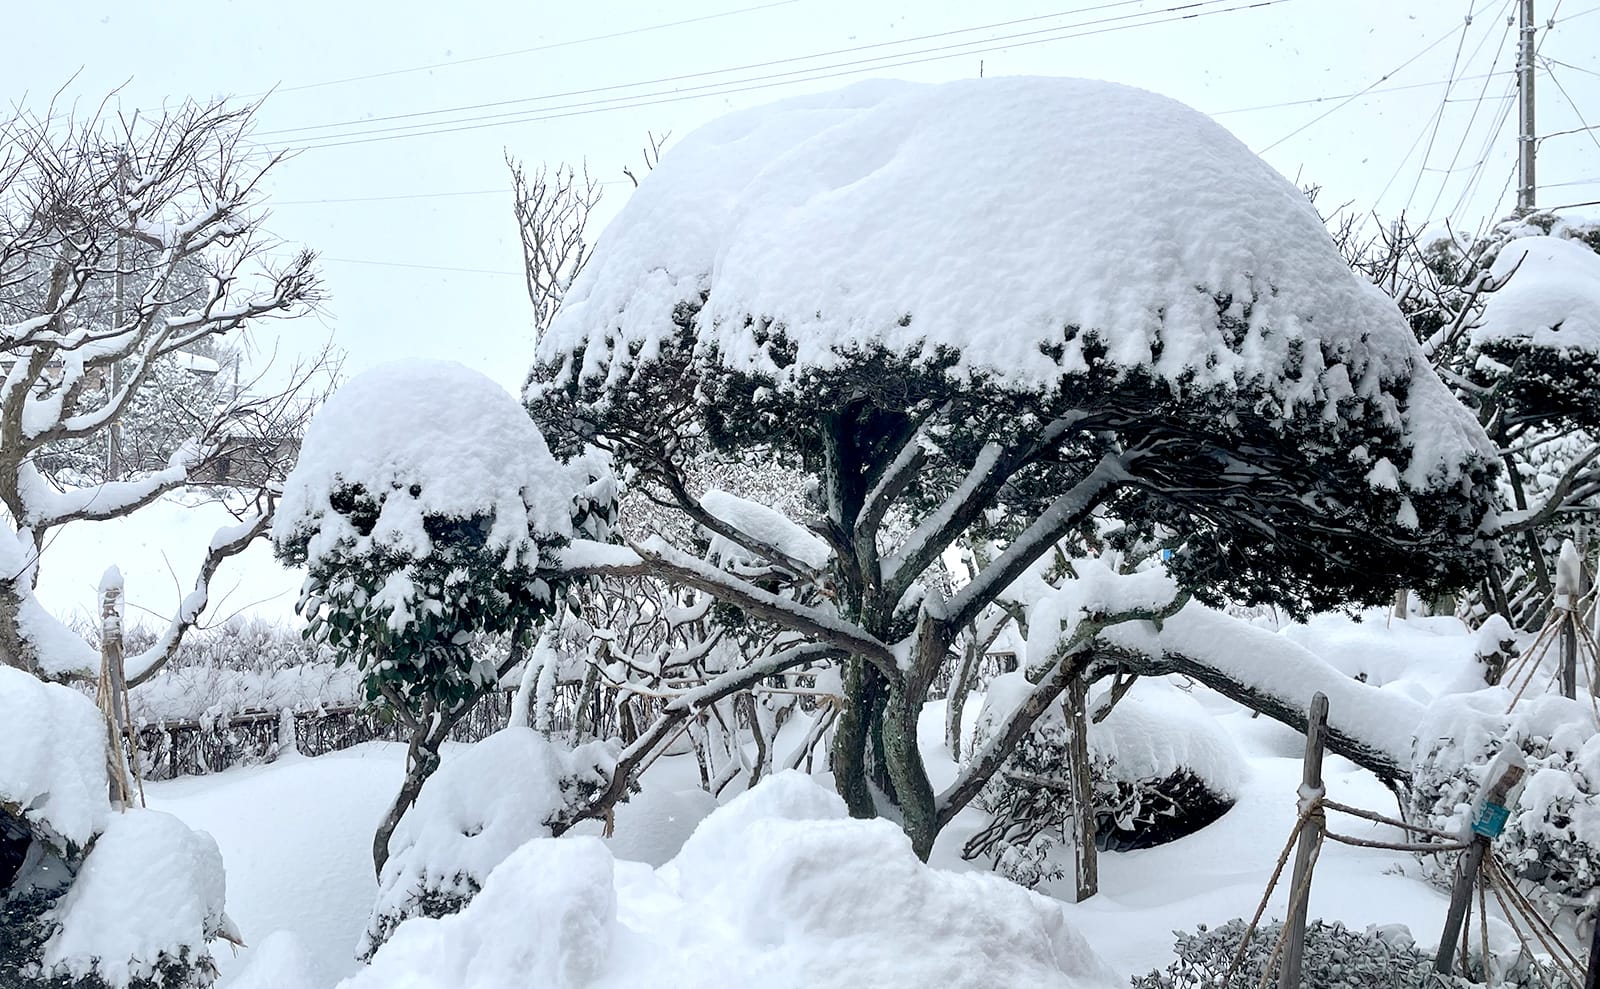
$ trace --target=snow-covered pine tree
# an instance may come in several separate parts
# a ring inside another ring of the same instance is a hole
[[[887,799],[919,852],[978,792],[1030,726],[1083,669],[1100,628],[1169,614],[1179,599],[1089,615],[1027,676],[1034,689],[949,788],[935,794],[916,746],[916,720],[961,631],[1045,551],[1107,510],[1137,530],[1171,533],[1170,569],[1183,592],[1208,600],[1280,603],[1296,614],[1345,602],[1383,600],[1398,587],[1451,587],[1476,577],[1492,521],[1494,453],[1477,424],[1432,374],[1393,303],[1349,272],[1305,197],[1215,124],[1183,106],[1138,90],[1083,81],[1010,79],[918,86],[878,82],[732,115],[684,139],[643,183],[603,237],[541,343],[525,399],[559,454],[599,441],[631,468],[679,478],[701,448],[778,455],[813,477],[825,511],[809,523],[831,550],[824,568],[796,559],[764,534],[724,526],[722,534],[772,566],[822,589],[826,604],[807,607],[704,565],[661,539],[638,543],[633,561],[591,559],[591,570],[647,568],[807,636],[814,647],[792,661],[839,660],[846,703],[835,734],[832,768],[852,813],[869,816]],[[916,592],[927,569],[965,534],[998,529],[1006,549],[952,596]],[[885,540],[885,520],[899,510],[912,522],[903,537]],[[783,671],[775,662],[747,672],[753,678]]]

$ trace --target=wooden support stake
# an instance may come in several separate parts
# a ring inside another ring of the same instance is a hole
[[[1457,941],[1461,938],[1475,883],[1479,876],[1493,834],[1498,834],[1506,818],[1504,811],[1514,802],[1514,793],[1526,772],[1525,766],[1515,761],[1503,764],[1478,803],[1480,809],[1476,810],[1471,843],[1458,860],[1449,907],[1434,966],[1435,972],[1449,977],[1453,971],[1453,957]],[[1486,808],[1501,808],[1498,818],[1487,812]]]
[[[107,722],[107,751],[108,795],[114,806],[124,808],[132,804],[132,793],[124,755],[123,741],[127,734],[126,685],[124,681],[122,611],[123,582],[119,571],[113,566],[103,576],[99,593],[100,603],[102,666],[98,685],[99,703]]]
[[[1098,892],[1098,866],[1096,841],[1096,825],[1088,740],[1088,719],[1086,715],[1087,685],[1081,676],[1071,682],[1067,692],[1068,714],[1071,734],[1070,765],[1072,776],[1073,826],[1075,841],[1075,902],[1082,902]]]
[[[1591,942],[1584,985],[1584,989],[1600,989],[1600,917],[1596,917],[1591,936]]]
[[[1306,923],[1314,853],[1322,837],[1324,816],[1319,808],[1310,814],[1299,834],[1292,877],[1288,892],[1290,909],[1283,932],[1283,961],[1278,983],[1279,989],[1300,989]],[[1328,711],[1328,697],[1319,691],[1313,697],[1308,718],[1302,784],[1299,795],[1302,816],[1309,802],[1320,800],[1324,792],[1322,773],[1325,729]]]

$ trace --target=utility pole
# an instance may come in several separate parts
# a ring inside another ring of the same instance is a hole
[[[1535,206],[1536,187],[1535,166],[1536,145],[1535,126],[1534,56],[1535,52],[1534,38],[1536,27],[1534,19],[1534,0],[1520,0],[1520,36],[1517,67],[1519,98],[1519,147],[1517,209],[1519,213],[1533,210]]]

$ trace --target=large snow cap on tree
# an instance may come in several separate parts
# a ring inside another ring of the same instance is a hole
[[[588,400],[612,401],[689,327],[696,359],[764,378],[783,391],[877,351],[914,360],[960,354],[943,372],[950,378],[1050,396],[1087,365],[1150,374],[1177,392],[1240,388],[1265,397],[1264,416],[1340,417],[1354,398],[1417,445],[1402,477],[1413,485],[1454,477],[1464,450],[1489,455],[1480,433],[1423,362],[1401,316],[1382,292],[1351,274],[1305,196],[1213,121],[1170,99],[1121,85],[1073,79],[1013,78],[928,85],[879,81],[732,114],[695,132],[667,155],[609,227],[538,349],[541,366],[527,397],[581,382]]]
[[[1581,240],[1554,236],[1529,236],[1512,240],[1501,249],[1489,273],[1503,285],[1489,294],[1481,317],[1470,333],[1479,371],[1497,380],[1513,402],[1512,419],[1564,419],[1589,428],[1600,427],[1600,257]]]
[[[1537,347],[1576,350],[1592,355],[1600,352],[1600,257],[1581,241],[1551,236],[1534,236],[1515,239],[1501,249],[1490,271],[1491,276],[1506,283],[1488,296],[1482,317],[1470,333],[1474,344],[1482,346],[1498,342],[1515,342]]]
[[[486,376],[451,361],[407,360],[373,368],[346,382],[317,413],[305,435],[298,462],[286,481],[271,535],[280,548],[309,537],[305,556],[314,563],[335,550],[356,556],[373,549],[417,560],[432,551],[425,518],[492,519],[486,546],[505,555],[507,566],[535,567],[539,537],[571,535],[572,492],[539,431],[515,398]],[[363,520],[360,508],[332,502],[353,496],[375,500],[376,515]]]

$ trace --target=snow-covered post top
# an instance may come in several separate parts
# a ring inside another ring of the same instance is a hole
[[[114,565],[105,571],[100,582],[99,589],[102,642],[120,641],[122,636],[123,620],[123,601],[124,581],[119,569]]]

